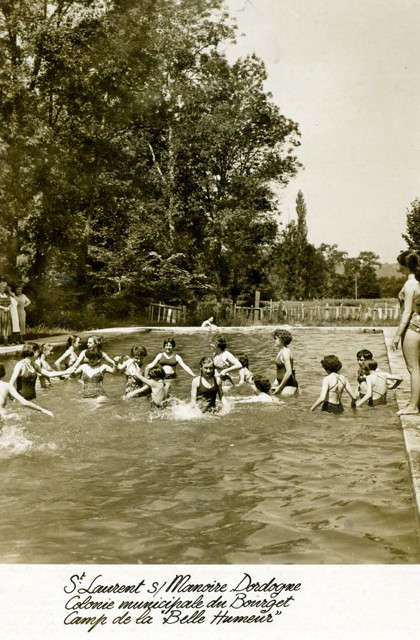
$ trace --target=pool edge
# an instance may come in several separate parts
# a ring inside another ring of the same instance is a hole
[[[399,416],[401,426],[405,445],[406,453],[408,459],[416,510],[418,531],[420,536],[420,416],[412,415]],[[387,327],[383,329],[384,340],[387,352],[390,369],[392,373],[401,374],[406,382],[408,378],[408,374],[401,348],[395,351],[392,347],[392,340],[395,333],[395,328],[391,327]],[[398,408],[402,408],[409,400],[409,385],[398,388],[395,392]]]

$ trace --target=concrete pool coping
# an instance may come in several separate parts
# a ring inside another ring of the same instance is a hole
[[[394,391],[398,407],[401,408],[406,405],[410,397],[409,378],[401,349],[396,350],[392,349],[392,339],[395,333],[395,327],[360,327],[350,326],[336,327],[324,326],[320,327],[293,325],[257,325],[242,327],[218,327],[219,332],[242,331],[254,330],[258,328],[269,329],[281,328],[305,330],[336,331],[353,331],[359,333],[383,333],[389,365],[391,372],[402,375],[405,381],[398,389]],[[417,524],[420,534],[420,415],[399,416],[408,462],[416,508]],[[148,327],[137,326],[133,327],[113,328],[99,330],[78,332],[79,337],[85,338],[93,334],[109,335],[156,331],[163,332],[169,334],[174,331],[178,333],[188,333],[192,331],[209,332],[207,328],[198,327],[158,326]],[[56,345],[65,345],[69,334],[49,336],[35,341],[50,343]],[[0,355],[12,355],[21,351],[22,345],[13,345],[0,348]]]

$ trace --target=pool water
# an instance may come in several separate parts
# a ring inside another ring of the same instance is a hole
[[[6,563],[177,563],[184,564],[305,563],[417,563],[420,559],[414,503],[403,439],[392,391],[387,406],[351,410],[345,397],[345,413],[339,416],[308,411],[320,390],[323,374],[320,359],[330,352],[339,356],[354,387],[357,368],[355,353],[360,348],[370,348],[383,369],[389,368],[382,334],[363,334],[357,331],[322,331],[314,329],[295,329],[292,347],[301,393],[277,406],[231,402],[227,414],[198,416],[187,407],[192,378],[182,370],[172,385],[172,394],[184,402],[171,411],[152,412],[147,397],[122,401],[126,377],[107,375],[104,385],[110,400],[99,406],[82,398],[82,385],[78,380],[58,381],[46,390],[38,389],[37,402],[54,411],[55,419],[10,404],[11,416],[5,421],[0,438],[1,477],[1,562]],[[230,351],[249,354],[251,370],[274,378],[276,349],[268,328],[225,331]],[[104,349],[111,355],[128,354],[132,344],[144,344],[148,351],[147,363],[160,351],[165,332],[154,330],[149,333],[134,334],[107,341]],[[209,353],[209,333],[175,330],[178,352],[197,373],[199,358]],[[250,395],[250,391],[242,388],[232,395]],[[8,377],[15,361],[6,361]]]

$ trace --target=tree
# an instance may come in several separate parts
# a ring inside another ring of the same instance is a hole
[[[403,238],[407,243],[410,248],[420,252],[420,199],[416,198],[411,204],[409,209],[407,209],[406,224],[406,234],[403,234]]]

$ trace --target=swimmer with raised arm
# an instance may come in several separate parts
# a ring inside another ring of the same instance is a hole
[[[161,409],[166,407],[170,398],[171,384],[165,380],[165,373],[164,368],[160,365],[158,365],[149,370],[149,377],[147,378],[142,375],[138,374],[138,378],[142,383],[150,388],[151,392],[151,404],[153,408]]]
[[[99,336],[93,335],[88,337],[87,342],[87,348],[82,350],[76,360],[69,368],[65,373],[74,373],[82,363],[87,362],[86,353],[88,348],[96,347],[100,350],[101,354],[101,359],[102,363],[105,363],[114,368],[115,363],[113,359],[106,353],[102,350],[103,342],[102,338]]]
[[[135,345],[131,348],[130,357],[126,358],[122,362],[117,364],[117,371],[124,371],[126,376],[126,384],[125,393],[123,397],[126,400],[136,396],[144,395],[150,392],[150,386],[142,382],[141,376],[144,376],[143,365],[144,358],[147,356],[147,351],[145,347],[141,345]]]
[[[158,365],[162,366],[164,370],[166,379],[174,379],[177,375],[177,366],[179,365],[190,375],[194,377],[195,375],[191,368],[184,362],[181,356],[174,351],[176,345],[175,338],[168,337],[163,340],[163,345],[164,351],[157,354],[151,363],[146,366],[145,373],[147,377],[150,370]]]
[[[81,374],[81,380],[83,383],[83,397],[100,401],[106,400],[107,396],[103,387],[103,382],[105,373],[116,374],[116,369],[114,361],[112,361],[112,367],[107,364],[103,363],[103,356],[102,352],[98,346],[92,346],[86,350],[85,357],[86,361],[74,370],[74,367],[72,367],[61,373],[66,374],[73,370],[75,374]]]
[[[5,373],[5,368],[3,364],[0,364],[0,418],[6,406],[7,400],[9,396],[24,406],[40,412],[53,418],[53,413],[50,411],[24,398],[16,389],[12,384],[4,381]]]

